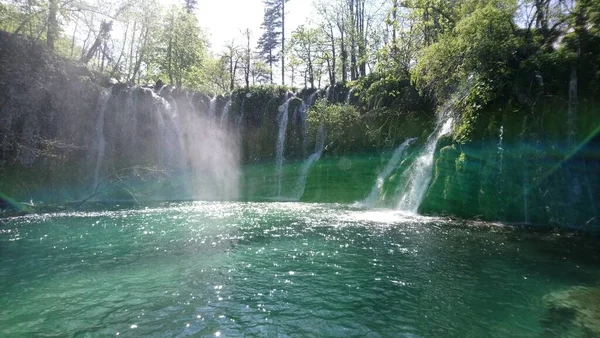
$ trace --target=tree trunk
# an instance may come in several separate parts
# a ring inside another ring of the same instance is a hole
[[[312,57],[310,49],[308,51],[308,65],[309,79],[311,87],[311,89],[313,89],[315,88],[314,83],[314,72],[312,60]]]
[[[140,46],[139,53],[136,58],[136,61],[131,79],[129,79],[133,82],[136,82],[135,79],[136,75],[139,75],[140,67],[141,67],[141,63],[145,55],[146,48],[148,43],[149,35],[149,22],[146,22],[146,25],[142,27],[143,32],[144,36],[142,41],[142,45]],[[138,83],[139,83],[139,77],[137,82]],[[140,35],[140,40],[141,38],[141,33]],[[144,33],[144,29],[145,27],[145,31]]]
[[[111,77],[115,77],[114,76],[118,70],[122,57],[123,57],[126,46],[128,33],[129,27],[129,21],[126,26],[125,33],[124,32],[123,42],[119,56],[115,64],[111,73]]]
[[[357,80],[357,68],[356,45],[356,28],[355,5],[355,0],[349,0],[350,25],[351,29],[350,30],[350,54],[351,80]]]
[[[269,57],[270,75],[270,83],[273,84],[273,61],[272,50],[269,50]]]
[[[247,39],[246,59],[245,72],[245,78],[246,88],[249,88],[249,84],[250,70],[251,64],[250,66],[251,59],[250,54],[251,56],[250,38],[251,38],[249,29],[246,31]]]
[[[127,80],[129,80],[133,71],[133,67],[134,61],[133,57],[134,55],[134,44],[136,39],[135,35],[137,27],[137,21],[134,21],[133,29],[131,39],[130,48],[127,65]]]
[[[170,85],[173,85],[174,83],[172,68],[172,43],[173,45],[172,36],[173,33],[172,30],[169,34],[169,38],[167,52],[167,68]],[[173,18],[171,27],[175,26],[174,25]]]
[[[59,6],[58,4],[58,0],[48,0],[48,9],[47,32],[47,46],[49,50],[53,51],[55,47],[55,41],[58,36],[58,20],[57,18]]]
[[[281,15],[282,21],[282,28],[281,49],[281,58],[282,62],[281,66],[282,86],[286,85],[285,84],[285,4],[286,0],[280,0],[282,9]]]
[[[343,22],[340,24],[338,24],[338,28],[340,32],[340,37],[341,49],[340,54],[341,52],[341,64],[342,82],[344,85],[347,81],[347,62],[348,54],[346,48],[344,29],[344,24]]]
[[[397,21],[398,1],[399,0],[393,0],[392,17],[392,56],[395,56],[397,53],[397,25],[398,25]]]
[[[70,55],[72,59],[74,55],[74,53],[75,39],[78,27],[79,20],[79,16],[77,16],[76,19],[75,25],[72,37],[72,42],[71,44]]]
[[[365,32],[366,31],[365,22],[365,0],[359,0],[357,6],[357,27],[358,25],[357,34],[359,36],[358,55],[359,59],[358,62],[359,72],[360,77],[366,77],[366,48],[367,40]]]
[[[333,31],[333,27],[330,27],[330,33],[331,45],[332,53],[331,62],[330,83],[331,85],[335,85],[336,81],[336,54],[335,37]]]
[[[108,23],[102,22],[101,25],[98,35],[94,43],[90,48],[86,54],[79,60],[85,64],[86,64],[90,61],[102,45],[104,40],[104,37],[108,35],[108,33],[110,30],[110,24]]]

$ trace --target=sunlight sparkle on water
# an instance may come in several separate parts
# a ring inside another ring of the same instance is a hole
[[[571,236],[530,234],[526,231],[470,221],[465,227],[452,221],[387,210],[366,210],[362,207],[333,204],[186,202],[182,203],[162,203],[131,208],[19,217],[4,222],[0,237],[3,263],[0,267],[0,304],[3,316],[0,335],[15,336],[36,336],[40,332],[60,336],[72,336],[79,332],[102,336],[134,330],[137,336],[190,335],[200,336],[257,335],[341,336],[352,334],[363,336],[376,333],[382,336],[438,336],[442,331],[444,337],[531,336],[542,332],[542,320],[547,314],[543,300],[549,295],[580,285],[591,285],[600,278],[600,260],[595,246]],[[81,318],[68,327],[59,324],[67,318]],[[21,241],[11,241],[17,232]],[[25,240],[28,250],[21,250]],[[431,303],[424,307],[423,298]]]

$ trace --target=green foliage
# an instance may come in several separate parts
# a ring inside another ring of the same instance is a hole
[[[310,84],[310,88],[315,88],[315,81],[322,76],[322,68],[324,62],[323,55],[325,42],[321,33],[321,30],[317,28],[310,28],[300,25],[292,34],[288,47],[291,54],[291,61],[293,61],[299,66],[303,66],[305,75],[305,85]]]
[[[202,71],[202,63],[206,56],[208,44],[208,41],[193,15],[178,7],[172,7],[166,17],[160,44],[158,51],[160,63],[160,69],[169,79],[171,83],[179,86],[195,84],[195,79],[201,75]]]
[[[385,107],[393,107],[396,111],[411,112],[428,112],[431,110],[429,100],[421,96],[411,82],[409,72],[379,72],[372,73],[356,81],[354,85],[356,92],[360,93],[361,103],[367,110]]]
[[[509,64],[515,56],[515,52],[523,43],[514,33],[512,19],[512,9],[500,9],[495,6],[489,5],[477,9],[471,14],[460,20],[452,31],[441,35],[439,41],[424,49],[414,72],[417,86],[423,91],[432,93],[441,99],[447,98],[458,86],[472,76],[503,81],[512,75]]]
[[[372,110],[367,113],[361,113],[355,106],[339,104],[330,104],[324,100],[320,100],[309,110],[308,121],[313,134],[321,124],[327,129],[327,139],[331,144],[327,151],[334,153],[352,153],[394,148],[410,137],[420,137],[423,133],[427,134],[430,130],[431,117],[421,112],[404,111],[399,107],[380,108]],[[308,139],[314,139],[316,135],[311,135]]]
[[[316,104],[311,107],[308,116],[308,121],[311,126],[317,126],[322,125],[326,128],[328,135],[328,142],[332,142],[333,148],[340,149],[350,146],[364,146],[366,141],[364,130],[359,132],[362,126],[360,113],[352,106],[336,104],[329,104],[324,100],[319,100]]]
[[[457,104],[457,108],[462,114],[461,119],[454,135],[456,142],[463,144],[472,141],[476,132],[484,130],[481,119],[482,109],[495,100],[497,92],[491,80],[481,80],[472,85],[466,98]]]

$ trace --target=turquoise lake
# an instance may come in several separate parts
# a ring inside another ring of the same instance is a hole
[[[430,218],[387,210],[335,204],[210,202],[166,202],[132,206],[116,205],[85,211],[25,216],[0,220],[0,336],[90,337],[111,335],[155,337],[222,336],[292,337],[296,336],[425,337],[518,337],[563,336],[565,331],[556,330],[556,316],[550,316],[545,301],[550,294],[578,286],[596,287],[600,278],[600,256],[594,238],[486,223],[454,221],[442,218]]]

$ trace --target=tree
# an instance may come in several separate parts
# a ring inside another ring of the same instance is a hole
[[[186,11],[188,14],[192,14],[196,8],[197,4],[197,0],[184,0],[184,7]]]
[[[285,85],[285,31],[285,3],[289,1],[290,0],[277,0],[280,2],[281,6],[281,23],[282,21],[281,30],[282,34],[281,41],[281,69],[282,81],[282,85]]]
[[[106,20],[101,22],[99,32],[94,43],[80,60],[82,63],[87,64],[99,50],[102,50],[102,47],[105,41],[110,37],[110,33],[112,29],[112,21],[107,22]]]
[[[328,67],[330,83],[332,85],[336,84],[338,70],[336,67],[337,56],[339,56],[341,66],[339,70],[342,83],[347,83],[347,57],[348,57],[346,40],[347,36],[346,32],[347,22],[346,18],[347,14],[345,10],[346,7],[345,0],[335,0],[333,1],[321,0],[315,3],[318,12],[321,13],[321,25],[326,30],[329,41],[330,52],[328,53],[329,57]],[[337,47],[339,43],[339,54]]]
[[[323,42],[320,28],[308,28],[301,24],[292,34],[292,37],[290,43],[290,48],[297,60],[303,60],[309,84],[311,88],[315,88],[315,81],[316,77],[315,70],[317,62],[317,59],[322,58]]]
[[[199,26],[194,16],[176,7],[171,7],[166,17],[166,21],[164,25],[161,42],[162,47],[159,49],[161,69],[168,77],[171,85],[183,86],[195,74],[200,70],[206,54],[208,43],[203,31]]]
[[[231,40],[226,46],[226,51],[223,55],[223,59],[228,63],[229,75],[229,82],[230,80],[229,90],[232,91],[235,87],[236,73],[243,54],[241,51],[240,47],[235,44],[235,41]]]
[[[268,66],[260,59],[255,59],[252,61],[251,72],[252,85],[261,84],[265,84],[270,83],[272,77],[272,73]]]
[[[422,90],[431,92],[439,98],[446,98],[456,85],[473,75],[498,81],[507,75],[509,62],[515,57],[514,51],[518,49],[521,43],[515,34],[512,20],[513,12],[509,9],[500,9],[493,5],[487,5],[462,18],[457,24],[454,30],[441,34],[438,41],[425,48],[414,72],[417,83]]]
[[[251,30],[248,28],[242,32],[245,39],[246,45],[244,51],[244,58],[243,62],[244,72],[244,78],[246,87],[247,89],[250,85],[251,61],[252,50],[251,49],[251,42],[252,34]]]
[[[258,49],[259,54],[269,66],[271,75],[270,82],[273,83],[272,72],[273,74],[273,64],[278,61],[277,49],[279,45],[282,25],[281,21],[280,10],[278,6],[276,6],[279,0],[265,0],[265,10],[263,23],[261,27],[264,31],[263,35],[258,39]]]
[[[59,7],[58,0],[48,0],[48,12],[47,35],[47,46],[49,50],[54,50],[55,46],[55,42],[59,35],[58,14]]]
[[[263,23],[261,27],[264,31],[258,42],[260,55],[264,58],[271,68],[271,73],[273,68],[273,63],[277,61],[276,51],[279,46],[281,55],[281,77],[282,85],[285,85],[285,3],[290,0],[264,0],[265,10]]]

